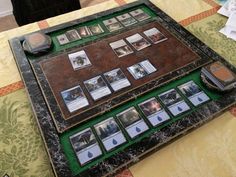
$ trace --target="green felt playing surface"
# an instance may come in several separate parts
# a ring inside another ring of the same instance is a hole
[[[53,45],[52,50],[48,53],[45,55],[51,54],[55,54],[57,53],[73,47],[79,47],[80,45],[84,45],[89,42],[98,40],[103,38],[111,34],[116,34],[120,32],[119,30],[117,31],[111,32],[107,29],[103,23],[103,21],[117,16],[137,9],[141,9],[151,17],[151,18],[148,19],[143,21],[144,22],[139,22],[131,26],[139,26],[149,21],[153,20],[154,17],[156,17],[156,14],[146,6],[144,5],[140,5],[138,6],[137,6],[120,11],[116,13],[113,13],[109,15],[102,17],[76,25],[72,26],[68,28],[65,28],[61,30],[50,33],[48,35],[51,37]],[[79,27],[97,25],[95,24],[99,24],[103,29],[104,31],[105,32],[98,35],[88,36],[90,37],[81,38],[80,40],[74,41],[64,45],[60,45],[57,39],[57,36],[63,34],[65,34],[66,31],[74,29],[78,29]],[[37,59],[38,57],[27,54],[29,55],[27,57],[30,59]]]
[[[151,127],[147,120],[138,108],[138,104],[150,98],[155,97],[157,98],[157,95],[162,93],[173,88],[177,88],[177,86],[192,80],[209,96],[211,100],[218,100],[221,96],[219,93],[210,91],[205,87],[201,81],[200,76],[200,70],[197,70],[178,80],[172,82],[166,85],[156,89],[143,95],[132,101],[130,101],[108,112],[101,116],[96,117],[92,120],[80,126],[75,127],[60,135],[60,140],[64,151],[68,160],[70,168],[75,175],[83,171],[101,161],[109,157],[127,147],[144,138],[149,136],[152,133],[159,130],[164,127],[180,119],[194,111],[201,108],[201,106],[195,107],[190,103],[186,97],[185,97],[177,90],[180,93],[191,108],[191,110],[179,116],[175,117],[171,115],[171,119],[157,127]],[[101,143],[99,143],[104,154],[92,162],[82,167],[79,164],[70,142],[69,137],[74,134],[86,128],[91,127],[99,122],[106,119],[110,117],[115,117],[115,115],[132,106],[136,107],[136,108],[148,124],[150,129],[146,132],[140,136],[133,140],[131,140],[125,131],[121,128],[126,137],[127,141],[126,143],[120,146],[114,150],[110,152],[106,152]],[[165,108],[164,105],[161,106]]]

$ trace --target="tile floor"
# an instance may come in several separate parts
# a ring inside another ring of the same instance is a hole
[[[9,16],[1,17],[0,18],[0,32],[4,31],[18,27],[18,26],[13,15],[7,15]],[[99,3],[101,3],[109,0],[80,0],[81,6],[82,8],[98,4]]]

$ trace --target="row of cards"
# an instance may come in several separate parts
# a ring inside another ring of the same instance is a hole
[[[120,68],[118,68],[111,71],[104,73],[103,74],[90,79],[83,82],[87,90],[93,99],[95,101],[100,99],[112,93],[112,89],[115,92],[127,87],[131,85],[130,81],[127,78]],[[70,112],[73,112],[89,105],[89,103],[80,85],[78,85],[74,87],[61,92],[62,97],[67,107]],[[148,61],[150,60],[145,60],[143,61],[138,63],[127,68],[128,70],[132,75],[135,79],[139,79],[152,73],[156,71],[157,69]]]
[[[139,21],[140,22],[150,18],[152,18],[141,9],[137,9],[128,13],[123,14],[107,20],[104,20],[103,23],[107,29],[111,32],[119,30],[123,28],[134,24],[138,22]],[[57,36],[57,39],[60,45],[62,45],[78,40],[82,38],[88,37],[93,35],[97,35],[103,33],[104,33],[104,31],[102,27],[98,24],[95,24],[95,25],[79,27],[78,29],[74,29],[70,30],[63,34]]]
[[[99,145],[98,141],[101,142],[106,151],[110,151],[124,143],[128,141],[127,140],[124,135],[125,131],[132,140],[139,135],[147,131],[149,127],[146,122],[139,113],[135,107],[131,107],[122,112],[118,113],[115,118],[111,117],[93,126],[93,128],[88,128],[71,136],[70,139],[73,148],[81,165],[83,165],[87,163],[98,156],[102,155],[102,151]],[[149,122],[154,127],[170,119],[170,117],[166,110],[162,107],[159,101],[154,97],[153,97],[137,105]],[[178,115],[190,109],[188,105],[180,95],[175,88],[158,95],[158,97],[163,104],[174,116]],[[178,87],[179,91],[195,106],[197,106],[211,99],[192,81],[190,81]],[[96,136],[99,140],[97,141]]]
[[[133,53],[133,51],[129,45],[122,39],[109,44],[118,57],[122,57],[127,55]],[[138,51],[139,51],[151,45],[151,43],[139,34],[137,33],[133,35],[126,38],[126,39],[133,47],[135,49]],[[154,44],[160,43],[161,42],[167,40],[167,38],[156,28],[152,28],[143,32],[152,42]]]

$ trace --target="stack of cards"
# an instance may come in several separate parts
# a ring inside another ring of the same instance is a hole
[[[212,82],[218,87],[220,91],[224,91],[229,90],[235,87],[236,87],[236,77],[235,73],[234,73],[222,63],[218,61],[217,62],[211,63],[211,64],[204,67],[203,67],[201,71],[204,76]]]
[[[154,44],[155,44],[159,43],[168,39],[156,28],[152,28],[143,32]]]
[[[123,39],[112,43],[110,43],[110,45],[111,47],[118,57],[122,57],[127,55],[133,53],[133,51],[126,43]]]
[[[209,100],[211,99],[200,89],[198,85],[197,85],[192,81],[190,81],[186,83],[179,86],[178,87],[178,88],[190,101],[194,106],[197,106],[208,101]]]
[[[139,51],[151,45],[148,41],[139,34],[138,33],[131,36],[126,38],[127,41],[138,51]]]
[[[171,90],[165,92],[157,96],[160,98],[160,99],[174,116],[176,116],[189,110],[190,110],[190,108],[180,95],[179,95],[175,89],[171,89]]]
[[[157,99],[153,97],[138,105],[140,109],[141,109],[143,113],[148,119],[153,126],[156,126],[160,124],[165,121],[170,119],[170,117],[166,112],[161,106]]]
[[[79,85],[77,86],[76,86],[67,90],[61,92],[62,97],[69,111],[69,112],[73,112],[84,107],[88,106],[89,104],[89,103],[81,87]]]
[[[91,129],[89,128],[86,129],[70,137],[70,141],[74,150],[79,161],[82,166],[87,163],[94,159],[102,154],[102,152],[94,135]]]
[[[130,13],[133,17],[139,21],[143,21],[147,19],[152,18],[141,9],[136,9],[138,10],[131,11]]]
[[[134,24],[138,22],[129,14],[127,13],[116,17],[125,27],[126,25],[126,27]]]
[[[148,130],[149,129],[147,125],[144,121],[140,116],[136,109],[133,107],[130,108],[118,114],[117,113],[117,117],[120,122],[127,132],[131,138],[133,138]]]
[[[109,151],[122,144],[126,142],[126,140],[118,125],[115,121],[114,118],[108,118],[107,120],[103,121],[98,124],[94,126],[97,134],[100,139],[102,142],[106,150]]]
[[[69,54],[68,56],[74,70],[77,70],[91,65],[91,63],[89,59],[84,50],[81,50],[83,51],[79,51],[74,53]]]
[[[132,75],[135,79],[139,79],[144,77],[145,76],[154,72],[158,70],[148,61],[150,60],[145,60],[137,64],[133,65],[128,68],[128,70]]]
[[[131,85],[131,84],[124,74],[121,70],[120,68],[116,69],[115,69],[109,72],[104,73],[104,75],[106,79],[111,86],[114,91],[118,91]]]
[[[88,91],[92,97],[95,101],[101,98],[111,94],[111,91],[107,85],[104,80],[101,76],[96,76],[98,77],[95,77],[86,81],[84,81],[84,85],[85,85]]]

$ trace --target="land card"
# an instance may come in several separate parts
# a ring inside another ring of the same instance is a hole
[[[88,106],[89,104],[89,103],[80,85],[78,85],[74,87],[63,91],[61,93],[63,99],[69,111],[69,112],[73,112],[84,107]]]
[[[77,30],[73,29],[71,30],[70,30],[65,33],[69,41],[71,42],[81,39],[80,35],[78,34]]]
[[[60,34],[62,35],[59,35],[56,37],[60,45],[68,44],[70,41],[69,40],[65,34]]]
[[[143,133],[149,129],[146,123],[145,122],[141,117],[137,111],[134,107],[132,107],[116,115],[117,118],[125,129],[129,135],[132,139]]]
[[[119,21],[115,18],[110,18],[112,19],[104,20],[103,22],[107,29],[111,32],[116,31],[123,28],[123,27]]]
[[[156,126],[170,119],[170,117],[167,113],[162,107],[160,103],[159,103],[155,97],[153,97],[139,104],[138,105],[141,110],[145,116],[146,116],[150,123],[154,126]]]
[[[137,19],[136,21],[130,14],[126,13],[121,15],[120,15],[116,17],[125,27],[126,25],[126,27],[134,24],[137,23]]]
[[[138,63],[127,68],[128,70],[136,80],[144,77],[149,74],[153,73],[154,72],[158,70],[151,64],[149,60],[145,60],[143,61]]]
[[[93,35],[98,35],[105,32],[104,31],[102,28],[99,24],[96,24],[88,27],[90,31]]]
[[[138,51],[139,51],[151,45],[147,40],[140,35],[140,34],[137,33],[133,35],[126,38],[127,41]]]
[[[122,144],[126,142],[126,139],[123,134],[118,125],[114,119],[115,118],[111,117],[95,125],[94,127],[98,136],[102,142],[106,150],[109,151]]]
[[[104,75],[107,81],[111,86],[114,91],[118,91],[131,85],[131,84],[125,75],[120,68],[116,69],[115,69],[111,71],[104,73]]]
[[[130,54],[134,52],[133,51],[127,44],[123,39],[110,43],[110,45],[111,47],[118,57],[122,57]]]
[[[185,112],[189,110],[190,110],[190,108],[187,104],[175,89],[171,89],[157,96],[160,98],[160,99],[173,115],[176,116]]]
[[[186,83],[179,86],[178,87],[178,88],[190,101],[194,106],[197,106],[206,102],[210,100],[210,98],[201,90],[199,86],[192,81],[190,81]]]
[[[82,166],[86,164],[96,158],[103,154],[96,139],[91,129],[89,128],[88,128],[71,136],[70,137],[70,141],[73,148],[79,161]]]
[[[74,70],[76,70],[87,67],[91,65],[91,63],[85,51],[83,50],[73,53],[69,54],[68,56],[72,66]]]
[[[139,21],[143,21],[147,19],[152,18],[141,9],[137,9],[135,10],[130,12],[130,13],[135,19]]]
[[[143,32],[152,42],[152,43],[156,44],[164,41],[168,39],[156,28],[152,28]]]
[[[79,27],[77,30],[80,36],[82,37],[86,37],[91,36],[91,33],[87,26],[82,26],[84,27]]]
[[[95,77],[86,81],[84,81],[84,85],[85,85],[88,91],[92,97],[95,101],[101,98],[111,94],[111,91],[107,85],[104,80],[101,76],[96,76],[98,77]]]

